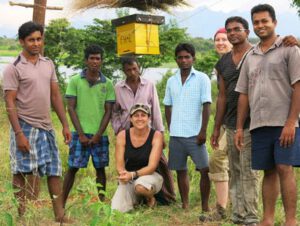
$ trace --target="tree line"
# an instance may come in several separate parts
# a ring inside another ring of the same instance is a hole
[[[50,58],[55,62],[56,67],[61,86],[62,89],[64,85],[63,77],[59,74],[58,67],[62,65],[79,69],[84,67],[83,49],[90,44],[97,44],[103,47],[105,51],[102,72],[108,77],[112,78],[113,72],[120,69],[120,62],[119,58],[116,54],[116,36],[115,29],[109,20],[94,19],[92,24],[88,25],[83,28],[74,28],[67,19],[55,19],[57,20],[52,20],[46,28],[45,37],[45,55]],[[139,57],[139,61],[144,68],[151,67],[158,67],[165,63],[174,62],[174,49],[179,42],[190,42],[195,45],[198,54],[196,66],[198,70],[204,71],[209,74],[217,60],[217,56],[213,50],[213,39],[193,38],[186,32],[186,28],[179,28],[177,24],[173,19],[164,25],[159,26],[160,51],[161,55],[144,55]]]

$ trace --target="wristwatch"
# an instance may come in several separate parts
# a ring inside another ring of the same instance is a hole
[[[133,179],[136,180],[138,177],[139,179],[138,171],[135,171],[135,175]]]

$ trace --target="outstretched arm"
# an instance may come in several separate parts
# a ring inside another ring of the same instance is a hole
[[[283,41],[283,45],[286,47],[299,46],[300,48],[300,44],[297,39],[298,38],[293,37],[295,36],[289,35],[287,36],[285,36],[282,41]]]

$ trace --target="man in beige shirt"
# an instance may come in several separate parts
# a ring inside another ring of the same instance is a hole
[[[235,141],[237,148],[241,149],[243,145],[243,124],[249,108],[250,107],[251,120],[250,127],[252,142],[252,168],[258,170],[264,170],[264,175],[262,191],[263,197],[264,213],[262,221],[260,225],[274,225],[275,204],[280,190],[282,196],[283,204],[285,211],[285,226],[297,226],[296,217],[297,192],[295,176],[293,170],[293,165],[300,165],[300,132],[298,128],[298,120],[300,109],[300,74],[299,70],[300,54],[300,50],[297,46],[284,48],[282,44],[282,38],[276,35],[275,30],[277,23],[274,8],[269,5],[265,4],[256,6],[251,10],[252,21],[255,33],[260,38],[260,42],[248,55],[242,68],[238,82],[235,90],[240,93],[238,104],[238,114]]]
[[[39,54],[43,43],[43,27],[30,21],[22,25],[19,29],[19,40],[23,50],[14,62],[8,65],[3,74],[3,88],[5,95],[6,108],[11,125],[10,146],[11,168],[13,176],[12,182],[13,186],[16,190],[15,195],[19,205],[18,212],[21,217],[25,212],[25,206],[26,200],[25,193],[26,189],[25,184],[25,175],[30,174],[42,176],[46,175],[50,196],[52,200],[56,222],[66,222],[62,201],[60,179],[62,168],[54,133],[51,122],[50,113],[50,107],[52,106],[59,118],[63,127],[62,131],[66,143],[70,143],[71,135],[66,117],[53,62],[49,59]]]

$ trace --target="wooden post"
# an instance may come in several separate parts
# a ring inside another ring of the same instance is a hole
[[[34,4],[22,3],[9,1],[9,4],[12,6],[19,6],[27,8],[33,8],[33,14],[32,21],[36,23],[40,24],[44,26],[45,22],[45,18],[46,10],[63,10],[63,8],[62,7],[52,6],[47,6],[47,0],[34,0]]]
[[[44,26],[45,22],[45,16],[46,12],[47,0],[34,0],[33,17],[32,17],[33,22],[40,24]]]

